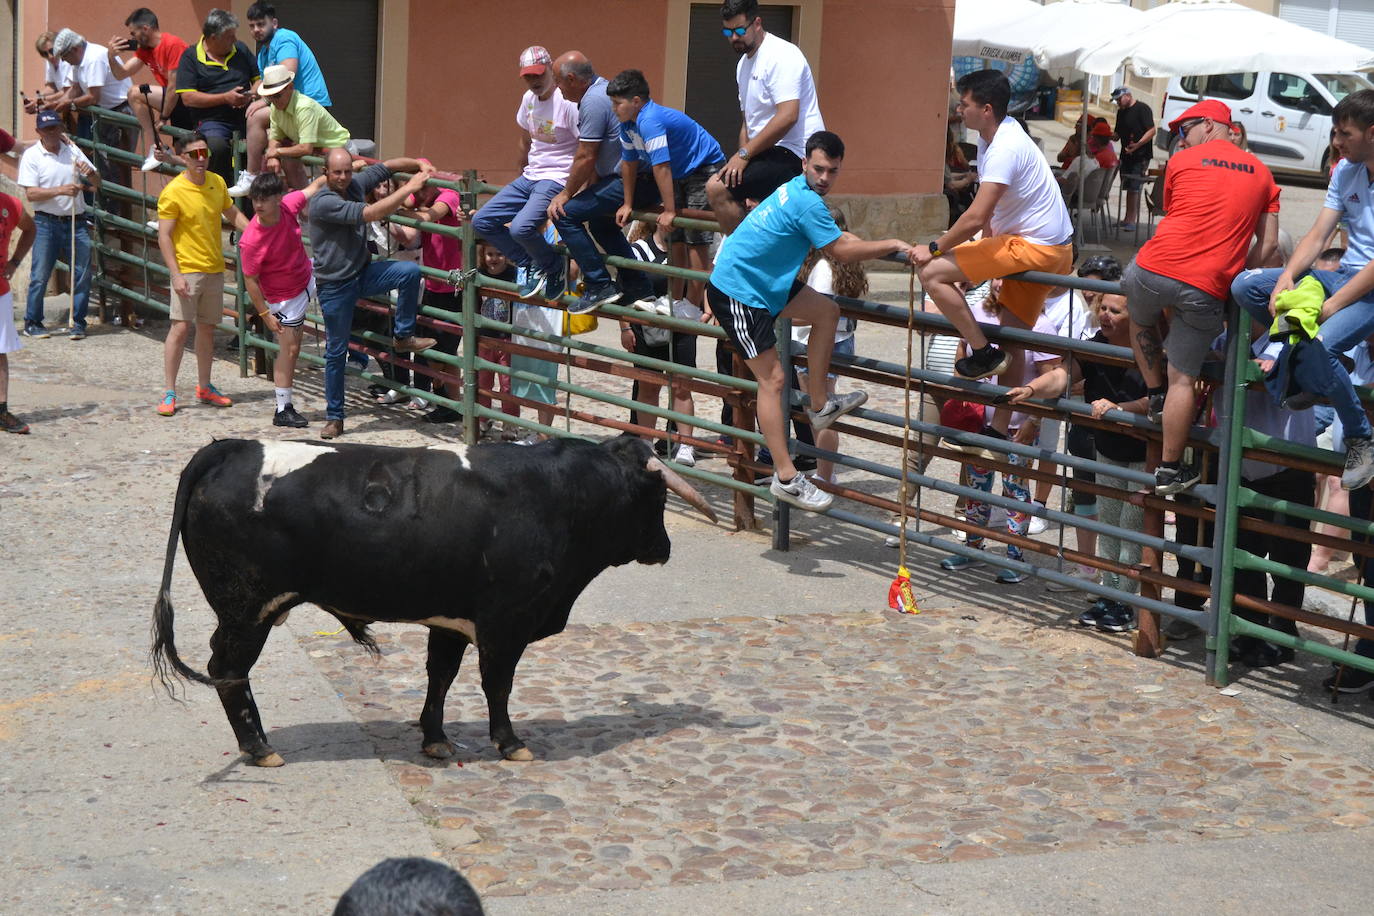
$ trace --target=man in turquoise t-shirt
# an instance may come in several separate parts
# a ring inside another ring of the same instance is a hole
[[[257,60],[259,73],[274,65],[284,66],[294,74],[294,90],[303,94],[327,109],[332,103],[323,75],[313,52],[295,31],[279,27],[274,4],[256,1],[247,10],[248,27],[257,44]],[[237,182],[229,188],[231,196],[239,197],[246,195],[254,177],[262,171],[268,140],[270,106],[256,100],[247,110],[247,168],[239,174]]]
[[[900,239],[867,242],[837,228],[823,199],[833,185],[844,159],[844,143],[831,131],[817,131],[806,142],[802,174],[784,184],[757,206],[722,244],[706,292],[712,311],[758,381],[757,411],[759,427],[772,454],[775,471],[770,490],[777,498],[811,511],[824,511],[834,498],[797,472],[789,453],[781,401],[785,378],[775,347],[774,320],[781,315],[811,328],[806,377],[811,404],[823,406],[805,411],[814,431],[821,431],[868,399],[863,390],[828,398],[826,382],[840,310],[834,301],[795,278],[810,249],[824,249],[835,262],[854,262],[909,252],[910,246]]]

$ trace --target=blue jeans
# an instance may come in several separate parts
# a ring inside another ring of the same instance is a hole
[[[1371,426],[1357,396],[1348,371],[1337,358],[1374,332],[1374,291],[1337,312],[1320,326],[1319,337],[1330,358],[1333,382],[1327,391],[1317,392],[1327,397],[1342,423],[1347,438],[1370,438],[1372,433]],[[1269,307],[1269,299],[1282,269],[1245,270],[1233,281],[1231,293],[1239,304],[1258,322],[1268,329],[1274,318]],[[1358,271],[1343,267],[1333,271],[1310,271],[1302,276],[1313,276],[1321,283],[1328,297],[1338,292]]]
[[[395,290],[397,301],[394,323],[394,336],[399,339],[413,336],[415,332],[421,276],[419,265],[413,262],[374,261],[352,278],[342,281],[317,281],[317,294],[326,325],[325,372],[326,418],[342,420],[344,416],[345,371],[348,345],[357,299]]]
[[[522,176],[509,183],[477,211],[473,218],[473,229],[519,267],[532,267],[547,272],[560,268],[560,255],[545,239],[543,233],[549,202],[562,190],[563,184],[552,180],[531,181]]]
[[[42,324],[44,314],[44,294],[56,262],[59,258],[66,260],[71,259],[72,221],[39,211],[34,214],[36,233],[32,248],[30,281],[28,286],[25,316],[25,328]],[[76,244],[72,306],[73,326],[85,331],[90,294],[90,244],[85,215],[76,218],[75,236]]]
[[[618,174],[601,179],[571,199],[564,207],[565,217],[554,221],[562,241],[583,273],[587,289],[594,289],[610,283],[612,279],[597,245],[608,255],[629,258],[634,258],[632,248],[613,217],[624,201],[623,181]],[[634,207],[644,209],[661,201],[653,181],[637,180]],[[620,268],[619,277],[622,288],[644,291],[650,285],[644,272]]]

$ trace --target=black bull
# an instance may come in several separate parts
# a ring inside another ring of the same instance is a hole
[[[491,739],[504,758],[527,761],[533,756],[513,731],[507,708],[515,668],[527,644],[563,631],[578,594],[608,566],[665,563],[671,550],[663,519],[668,487],[715,520],[700,494],[657,460],[645,442],[626,435],[602,444],[560,439],[531,447],[496,445],[402,448],[308,442],[221,440],[200,449],[181,474],[153,626],[152,660],[155,672],[170,693],[177,677],[215,686],[241,749],[258,766],[280,766],[283,762],[267,742],[248,678],[273,626],[298,604],[311,603],[335,616],[357,642],[376,651],[367,625],[377,621],[422,623],[430,628],[426,669],[430,681],[420,720],[424,753],[442,759],[454,751],[443,730],[444,699],[470,642],[478,647],[482,687],[488,703]],[[206,675],[187,667],[175,648],[170,590],[178,538],[217,621]]]

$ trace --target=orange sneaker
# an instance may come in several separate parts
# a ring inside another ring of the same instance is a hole
[[[204,387],[197,386],[195,394],[198,401],[222,408],[231,406],[233,402],[230,398],[219,392],[212,384]]]
[[[158,414],[164,416],[171,416],[175,414],[177,407],[175,392],[169,388],[157,406]]]

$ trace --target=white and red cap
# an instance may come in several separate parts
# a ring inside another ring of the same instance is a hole
[[[552,64],[551,54],[542,46],[530,46],[520,53],[520,75],[543,75]]]

